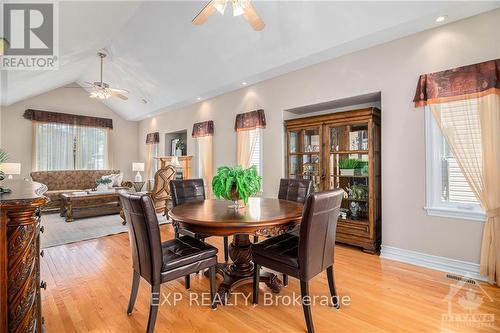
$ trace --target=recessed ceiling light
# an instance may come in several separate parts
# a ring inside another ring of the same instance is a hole
[[[147,116],[148,118],[152,116],[150,115],[149,113]]]
[[[247,84],[247,82],[242,82],[241,84],[244,86],[248,85]]]
[[[449,18],[445,15],[441,16],[440,16],[435,19],[435,20],[437,23],[441,23],[445,21],[447,20],[445,19]]]
[[[200,101],[201,99],[201,97],[197,97],[197,100]]]

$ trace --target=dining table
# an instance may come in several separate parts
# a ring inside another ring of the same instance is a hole
[[[218,296],[222,303],[226,303],[235,289],[243,285],[252,283],[254,266],[252,260],[250,236],[275,236],[292,230],[301,220],[303,204],[295,202],[273,198],[251,197],[245,205],[240,200],[240,205],[235,207],[229,201],[209,199],[203,201],[186,203],[175,207],[169,211],[169,216],[172,220],[174,228],[184,228],[203,238],[214,236],[233,236],[232,241],[229,246],[229,255],[231,263],[219,263],[217,267],[217,273],[223,276],[223,280],[218,289]],[[262,270],[260,274],[260,281],[265,282],[272,292],[279,293],[282,287],[282,283],[275,273]]]

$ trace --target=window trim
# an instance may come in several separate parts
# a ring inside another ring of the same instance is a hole
[[[481,222],[486,221],[486,215],[480,205],[452,203],[443,203],[439,198],[441,179],[441,168],[439,164],[434,162],[440,160],[441,156],[441,150],[443,138],[435,121],[434,122],[430,110],[425,110],[425,143],[426,165],[426,204],[424,208],[429,216],[435,216]]]

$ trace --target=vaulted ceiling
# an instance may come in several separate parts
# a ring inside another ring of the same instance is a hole
[[[500,7],[500,2],[352,2],[314,1],[253,1],[254,6],[266,23],[266,28],[260,32],[254,31],[242,17],[232,17],[230,9],[224,17],[215,12],[202,27],[192,25],[191,20],[205,4],[198,1],[122,1],[97,2],[64,1],[59,4],[59,69],[55,71],[2,71],[1,102],[4,106],[74,82],[78,83],[99,81],[99,59],[95,53],[104,47],[110,55],[105,59],[104,82],[130,91],[128,102],[113,98],[103,102],[126,119],[139,120],[158,112],[167,111],[198,102],[198,98],[203,99],[241,88],[242,82],[254,83],[319,62],[437,26],[435,18],[440,15],[448,15],[446,23]]]

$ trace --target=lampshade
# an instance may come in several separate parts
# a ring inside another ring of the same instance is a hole
[[[132,171],[144,171],[145,166],[144,165],[146,164],[139,162],[134,162],[132,165]]]
[[[4,172],[7,175],[19,175],[21,172],[21,163],[1,163],[0,166],[0,170]]]

